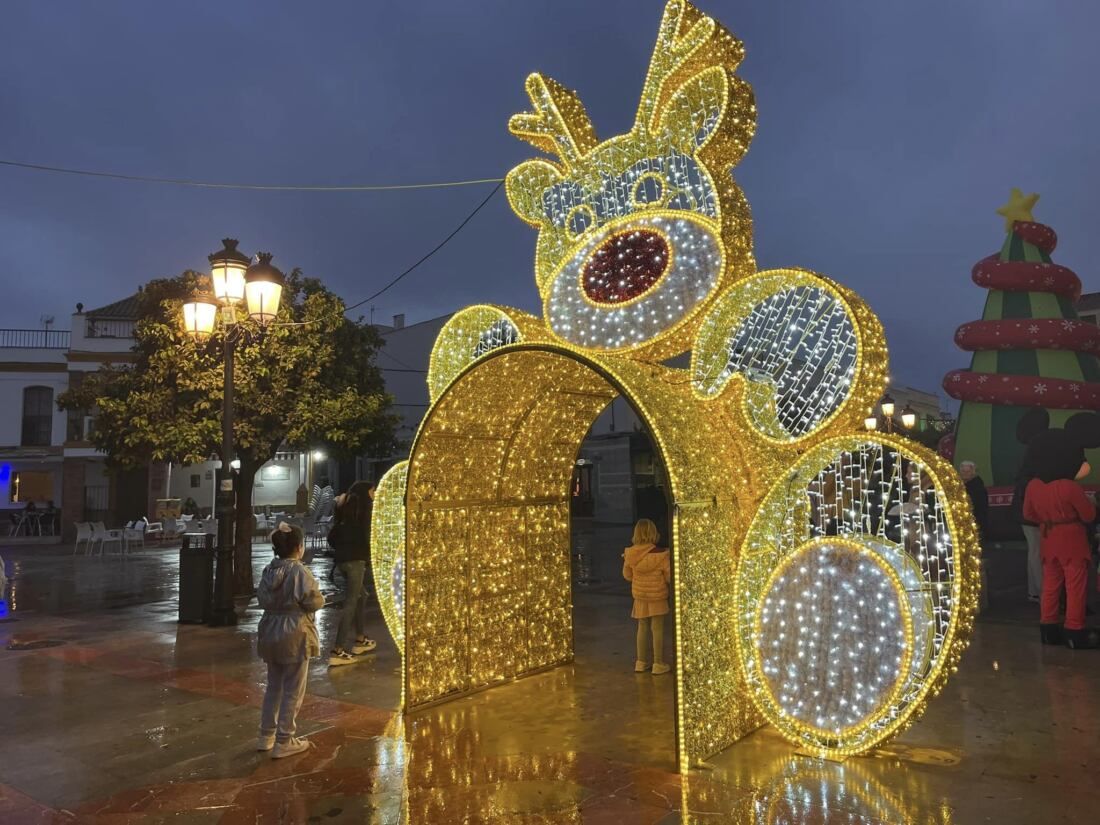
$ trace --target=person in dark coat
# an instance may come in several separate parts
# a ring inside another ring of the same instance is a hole
[[[332,528],[327,539],[334,552],[334,565],[344,576],[344,604],[340,618],[335,645],[329,656],[328,664],[333,667],[356,663],[358,656],[372,652],[378,645],[365,634],[364,612],[368,595],[364,587],[370,568],[370,535],[375,483],[359,481],[352,485],[347,494],[338,498]]]
[[[966,490],[971,501],[973,513],[979,531],[979,535],[985,537],[988,527],[988,494],[983,480],[977,473],[976,464],[972,461],[962,461],[959,466],[960,475],[964,482]]]

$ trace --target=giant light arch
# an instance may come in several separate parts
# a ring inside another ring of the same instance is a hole
[[[510,131],[554,157],[521,163],[506,178],[509,201],[519,216],[539,229],[535,266],[544,318],[503,307],[473,306],[456,314],[438,335],[428,376],[432,402],[409,457],[382,480],[375,505],[374,566],[386,621],[404,655],[404,705],[411,710],[512,680],[572,660],[569,493],[576,452],[593,419],[618,394],[639,412],[668,468],[672,499],[677,660],[677,745],[680,768],[687,768],[767,721],[800,747],[833,757],[868,751],[914,721],[954,668],[969,637],[977,595],[977,540],[965,493],[949,464],[904,439],[862,432],[862,422],[886,386],[887,354],[881,326],[859,297],[824,276],[798,269],[755,271],[748,204],[729,172],[746,150],[756,124],[752,90],[733,73],[744,54],[740,41],[685,2],[673,0],[667,6],[632,130],[600,143],[576,94],[538,74],[526,81],[534,111],[513,117]],[[690,369],[667,367],[668,358],[691,350]]]

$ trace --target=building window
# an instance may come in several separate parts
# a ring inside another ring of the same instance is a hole
[[[54,490],[53,473],[49,472],[25,471],[18,471],[13,474],[10,490],[10,498],[12,502],[51,502],[54,497]]]
[[[50,446],[52,435],[53,411],[53,389],[49,387],[26,387],[23,392],[22,446]]]
[[[1096,314],[1083,314],[1078,317],[1083,321],[1089,323],[1093,325],[1097,325],[1098,319]]]

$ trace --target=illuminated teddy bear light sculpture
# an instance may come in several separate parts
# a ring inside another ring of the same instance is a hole
[[[373,567],[385,618],[404,657],[404,705],[411,710],[572,660],[569,495],[577,448],[594,419],[618,393],[631,401],[668,469],[675,592],[678,757],[687,768],[768,721],[801,748],[832,757],[868,751],[911,723],[953,670],[969,637],[977,595],[977,541],[964,490],[949,465],[908,440],[863,431],[863,420],[885,389],[887,355],[880,323],[855,294],[806,270],[755,271],[748,204],[729,172],[746,151],[756,124],[751,88],[734,74],[744,47],[722,27],[682,0],[667,4],[632,131],[600,143],[576,94],[537,73],[526,81],[534,112],[513,116],[510,131],[556,158],[522,163],[507,176],[508,199],[518,215],[539,229],[535,269],[546,321],[506,307],[474,306],[453,315],[438,335],[428,375],[431,404],[409,457],[381,479],[375,505]],[[663,363],[691,349],[690,369]]]

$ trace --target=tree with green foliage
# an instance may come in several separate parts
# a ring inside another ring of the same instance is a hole
[[[345,318],[344,302],[317,281],[295,270],[287,277],[277,321],[265,329],[244,316],[236,349],[234,448],[240,467],[236,484],[235,591],[240,595],[253,593],[251,554],[253,484],[256,472],[281,449],[305,449],[322,445],[335,456],[384,455],[392,451],[397,420],[374,357],[384,342],[371,326]],[[153,280],[140,291],[141,317],[136,326],[133,364],[106,366],[58,398],[61,409],[96,410],[92,444],[106,454],[109,466],[120,469],[143,467],[158,460],[190,465],[220,456],[224,335],[219,330],[206,342],[196,342],[184,331],[180,305],[208,280],[205,275],[189,270],[177,278]]]

